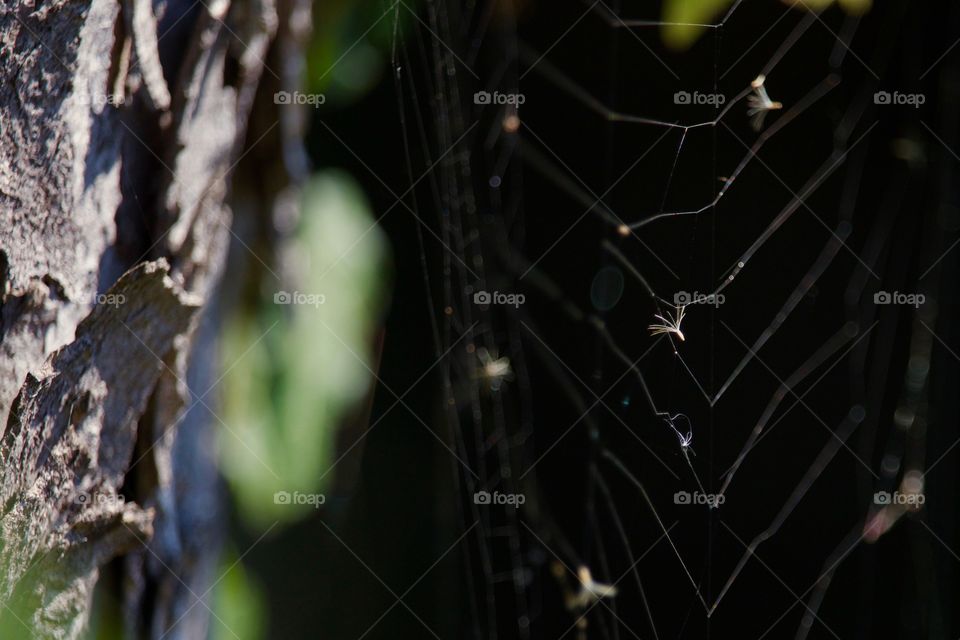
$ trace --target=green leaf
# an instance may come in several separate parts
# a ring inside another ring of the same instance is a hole
[[[662,36],[666,45],[676,50],[684,50],[690,47],[700,36],[707,27],[695,25],[706,25],[715,24],[732,3],[733,0],[665,0],[663,8],[662,21],[673,24],[663,25]],[[841,7],[851,14],[863,14],[872,7],[872,0],[838,0]],[[823,10],[836,1],[834,0],[794,0],[793,5],[798,8],[812,10]]]
[[[360,189],[348,175],[330,171],[314,177],[304,188],[300,226],[286,259],[290,282],[270,282],[255,318],[233,318],[225,329],[223,367],[223,418],[226,425],[220,429],[221,467],[230,485],[241,515],[252,525],[297,520],[317,507],[309,501],[273,499],[278,492],[318,495],[333,477],[324,473],[331,465],[334,434],[345,414],[366,395],[372,382],[369,348],[384,305],[387,241],[373,218]],[[276,304],[273,296],[280,291],[315,297],[315,304]]]
[[[706,28],[696,25],[701,24],[713,24],[718,17],[728,8],[733,0],[666,0],[663,8],[662,21],[675,24],[664,25],[662,34],[664,42],[670,47],[677,50],[682,50],[690,47]]]
[[[213,597],[212,608],[217,615],[210,620],[210,637],[214,640],[235,640],[238,635],[246,640],[252,640],[265,637],[265,600],[261,592],[247,574],[243,565],[238,559],[235,552],[224,552],[218,575],[223,575],[215,586]]]

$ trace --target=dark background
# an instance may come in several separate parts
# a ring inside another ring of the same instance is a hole
[[[680,132],[657,127],[606,121],[549,80],[517,59],[519,47],[530,47],[594,97],[621,112],[685,124],[712,119],[713,109],[674,105],[674,91],[719,91],[731,97],[750,82],[804,16],[776,2],[746,1],[722,29],[707,31],[688,52],[669,51],[655,28],[615,29],[591,12],[557,42],[589,5],[539,2],[491,10],[482,39],[477,40],[488,6],[469,11],[452,3],[424,3],[418,15],[447,16],[454,29],[439,36],[480,76],[476,79],[462,69],[439,86],[437,70],[445,51],[420,22],[407,23],[399,46],[409,53],[399,87],[390,73],[358,103],[324,120],[398,194],[436,158],[460,132],[452,115],[481,122],[465,140],[459,164],[440,166],[406,198],[438,235],[469,240],[484,260],[485,288],[526,293],[522,309],[471,310],[465,272],[402,206],[380,221],[393,245],[395,280],[378,375],[395,392],[407,390],[437,360],[436,337],[448,348],[462,331],[445,331],[448,303],[456,319],[470,314],[482,326],[404,397],[405,404],[484,475],[487,488],[523,490],[529,503],[515,515],[494,513],[417,583],[420,577],[472,522],[471,488],[461,467],[403,406],[394,406],[357,452],[361,476],[317,516],[256,547],[247,561],[269,596],[270,637],[357,638],[415,582],[403,601],[442,638],[523,637],[517,619],[527,615],[532,638],[577,637],[549,568],[553,550],[590,566],[597,580],[614,581],[631,565],[589,469],[600,469],[637,558],[662,532],[637,490],[600,455],[610,449],[645,487],[707,602],[712,603],[743,554],[744,544],[768,527],[853,406],[863,406],[866,418],[829,464],[777,533],[757,549],[709,621],[667,540],[661,540],[637,566],[661,638],[758,638],[787,612],[766,638],[793,638],[811,592],[830,556],[858,539],[876,490],[895,490],[899,476],[879,473],[885,457],[921,451],[930,465],[957,439],[956,252],[949,253],[929,275],[919,278],[955,240],[957,228],[957,73],[958,54],[949,54],[922,80],[918,79],[960,36],[957,7],[949,3],[882,2],[862,19],[839,67],[838,38],[851,23],[833,6],[791,48],[766,83],[772,97],[789,108],[832,72],[841,82],[767,142],[714,209],[645,226],[636,235],[681,278],[677,281],[635,237],[623,238],[591,212],[536,265],[561,289],[563,300],[591,312],[590,285],[603,266],[622,268],[601,245],[612,241],[665,299],[678,290],[709,292],[836,148],[845,150],[878,122],[828,178],[760,249],[731,286],[720,309],[690,308],[680,353],[707,390],[719,388],[746,350],[762,332],[819,256],[844,215],[853,230],[829,266],[766,345],[711,409],[664,341],[639,364],[659,408],[688,415],[694,430],[694,465],[709,490],[733,461],[779,385],[848,321],[871,335],[848,344],[794,389],[800,395],[837,362],[746,459],[719,511],[673,505],[673,492],[696,489],[673,432],[653,414],[634,375],[625,376],[569,435],[560,437],[581,414],[571,397],[578,393],[588,405],[610,388],[626,369],[592,329],[516,272],[514,259],[537,260],[588,209],[561,187],[582,181],[599,196],[642,154],[649,154],[602,200],[628,223],[661,210],[693,209],[708,203],[746,153],[756,137],[740,103],[718,125],[689,131],[677,160]],[[857,544],[838,566],[817,615],[841,638],[957,638],[956,449],[926,477],[926,508],[903,518],[875,544]],[[510,357],[519,379],[504,386],[499,402],[482,393],[450,417],[446,385],[471,384],[469,344],[490,341]],[[618,347],[635,360],[648,349],[653,305],[637,280],[624,272],[626,286],[616,307],[601,314]],[[591,612],[589,637],[653,637],[633,577],[620,581],[616,621],[602,605]],[[363,165],[316,124],[309,139],[315,165],[345,167],[363,184],[378,217],[395,199]],[[471,95],[481,89],[524,93],[519,132],[495,134],[503,113],[473,105]],[[395,605],[365,638],[426,638],[430,634],[404,605]],[[874,291],[924,292],[931,302],[920,311],[872,304]],[[875,106],[871,95],[881,89],[926,95],[923,108]],[[484,437],[511,439],[509,464],[474,447],[478,428]],[[894,426],[894,410],[916,401],[919,427],[906,431]],[[554,153],[569,167],[559,185],[529,160],[537,155],[560,167]],[[656,9],[633,3],[611,8],[622,15],[657,19]],[[378,386],[369,419],[378,419],[396,399]],[[935,332],[928,360],[918,346],[932,339],[918,318]],[[455,217],[472,195],[477,215]],[[530,599],[518,611],[514,579]],[[673,470],[679,482],[639,443],[638,437]],[[523,484],[512,483],[549,449]],[[808,638],[833,637],[815,622]],[[789,392],[773,420],[795,403]],[[329,535],[329,525],[361,559]],[[902,159],[904,147],[919,150],[911,161]],[[857,124],[844,138],[844,117]],[[882,477],[878,483],[853,453]],[[492,581],[495,614],[485,593]],[[602,548],[611,572],[600,570]]]

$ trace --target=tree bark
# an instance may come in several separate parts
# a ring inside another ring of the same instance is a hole
[[[295,108],[273,104],[273,91],[297,88],[310,7],[306,0],[217,0],[197,4],[183,0],[22,0],[0,6],[0,418],[4,427],[0,457],[0,636],[75,638],[85,629],[99,570],[112,559],[123,555],[125,629],[131,637],[203,637],[208,621],[205,593],[213,581],[220,537],[219,479],[213,462],[211,398],[197,400],[213,381],[217,301],[237,210],[267,228],[280,194],[302,177],[301,122]],[[269,163],[270,181],[251,198],[249,189],[231,199],[230,179],[238,165],[249,176],[249,163]]]

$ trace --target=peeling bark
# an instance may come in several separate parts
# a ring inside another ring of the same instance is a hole
[[[236,210],[243,211],[247,227],[269,228],[280,194],[303,177],[302,125],[294,109],[278,111],[272,92],[297,88],[310,16],[306,0],[220,0],[200,4],[179,0],[19,0],[0,6],[0,419],[5,426],[0,457],[0,636],[75,638],[83,633],[99,569],[112,558],[123,556],[125,625],[130,637],[202,637],[210,614],[197,597],[213,583],[221,532],[219,479],[214,462],[213,431],[218,425],[198,397],[215,381],[216,312]],[[257,175],[257,163],[268,166],[269,182],[260,188],[230,193],[233,174]]]
[[[22,623],[42,637],[73,637],[66,631],[83,624],[99,566],[114,555],[133,548],[136,541],[151,534],[152,513],[117,498],[136,439],[136,426],[164,366],[160,358],[172,351],[175,339],[186,331],[201,301],[183,291],[167,274],[169,267],[164,260],[140,265],[122,277],[108,294],[115,305],[100,305],[77,327],[76,339],[53,355],[48,364],[27,378],[11,409],[0,450],[0,496],[4,508],[0,521],[0,597],[10,607],[0,619],[8,630]]]

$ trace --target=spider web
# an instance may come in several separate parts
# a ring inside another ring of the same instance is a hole
[[[874,305],[877,291],[938,292],[940,274],[931,270],[947,248],[933,223],[932,205],[911,216],[911,203],[936,203],[943,194],[917,195],[922,153],[918,136],[873,99],[884,82],[909,82],[919,71],[890,71],[898,49],[890,45],[908,9],[879,5],[864,17],[770,3],[733,2],[688,53],[669,52],[660,43],[657,9],[600,2],[549,8],[499,3],[427,3],[407,32],[396,30],[393,61],[410,188],[405,196],[414,216],[443,399],[442,431],[450,439],[452,481],[463,499],[455,506],[464,540],[464,627],[472,637],[844,637],[873,628],[873,581],[904,554],[924,569],[943,542],[923,520],[928,512],[878,505],[875,491],[924,494],[924,480],[947,447],[926,461],[927,377],[937,342],[937,310]],[[918,586],[911,602],[927,602],[928,629],[947,629],[951,621],[936,597]],[[582,568],[618,594],[575,602]],[[770,108],[757,131],[746,113],[760,86],[783,108]],[[902,517],[931,532],[881,547]],[[476,503],[480,491],[524,496],[521,508]],[[647,325],[675,321],[683,310],[681,329],[652,336]],[[722,505],[686,504],[678,495],[709,495]],[[522,302],[481,303],[491,293],[526,296]],[[696,104],[697,96],[723,96],[723,104]],[[896,580],[928,575],[904,568]]]

